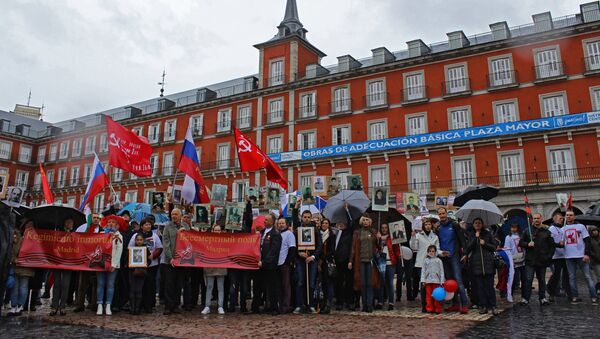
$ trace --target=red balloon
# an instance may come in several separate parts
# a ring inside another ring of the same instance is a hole
[[[444,284],[444,288],[446,292],[450,292],[452,293],[456,292],[458,288],[458,284],[456,280],[447,280]]]

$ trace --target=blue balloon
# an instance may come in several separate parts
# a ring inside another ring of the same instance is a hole
[[[435,288],[432,293],[432,297],[436,300],[442,302],[440,301],[444,301],[446,294],[446,292],[443,287],[437,287],[439,288]]]

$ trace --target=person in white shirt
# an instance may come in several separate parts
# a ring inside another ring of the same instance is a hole
[[[575,216],[574,211],[570,210],[566,212],[566,224],[563,228],[564,240],[564,249],[566,262],[569,275],[569,283],[572,294],[571,304],[576,304],[582,301],[578,294],[578,290],[576,276],[577,267],[581,268],[587,283],[591,299],[592,299],[592,304],[597,305],[597,292],[595,288],[595,284],[591,275],[589,263],[590,259],[588,254],[589,250],[589,234],[587,228],[583,225],[575,222]]]
[[[429,247],[433,245],[437,249],[439,246],[439,239],[432,229],[433,227],[433,223],[431,219],[424,219],[422,225],[422,230],[418,233],[413,230],[410,242],[410,246],[413,251],[417,251],[415,265],[415,272],[416,276],[420,277],[424,261],[427,256],[427,251]],[[422,311],[424,314],[426,311],[426,297],[425,288],[421,288],[420,291]]]
[[[568,280],[568,274],[565,257],[564,256],[564,246],[559,244],[564,238],[563,230],[564,224],[564,218],[562,212],[558,211],[552,215],[553,222],[549,228],[556,245],[555,252],[552,259],[553,272],[547,283],[549,295],[549,301],[554,302],[556,296],[560,296],[561,288],[564,289],[569,299],[572,299],[571,291]]]
[[[525,260],[525,250],[518,245],[521,238],[521,231],[518,223],[513,223],[511,226],[511,233],[505,237],[504,248],[512,257],[514,268],[514,273],[509,285],[507,282],[507,300],[512,301],[512,292],[520,283],[520,287],[522,290],[526,283]]]

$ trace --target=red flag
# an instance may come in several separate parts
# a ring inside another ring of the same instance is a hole
[[[258,147],[249,139],[245,136],[235,127],[236,148],[237,148],[241,171],[246,172],[254,171],[265,168],[267,173],[267,180],[277,183],[283,188],[287,190],[288,186],[287,181],[284,176],[281,168]]]
[[[532,213],[531,209],[529,205],[529,201],[527,195],[524,196],[525,206],[525,210],[528,216],[530,216]]]
[[[572,193],[569,193],[568,199],[566,204],[566,208],[567,212],[568,210],[572,210],[573,205],[572,200]]]
[[[54,199],[51,191],[50,188],[46,174],[43,168],[41,162],[39,165],[40,169],[41,179],[44,196],[45,200],[47,204],[52,204],[54,203]]]
[[[109,164],[114,167],[122,169],[131,173],[139,177],[144,177],[152,175],[152,168],[150,164],[150,157],[152,153],[152,148],[146,138],[138,136],[138,135],[112,120],[109,116],[106,116],[109,154],[110,156]]]

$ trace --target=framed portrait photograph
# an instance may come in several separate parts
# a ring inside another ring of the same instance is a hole
[[[163,192],[153,192],[152,195],[152,208],[153,210],[162,211],[164,210],[165,197],[165,193]]]
[[[226,230],[241,231],[242,227],[243,213],[243,209],[240,205],[236,204],[227,204],[225,208],[226,212],[225,227]]]
[[[389,223],[389,230],[392,237],[392,244],[398,244],[402,243],[407,242],[407,236],[404,222],[405,221],[402,220],[398,221]]]
[[[266,202],[265,207],[271,209],[276,209],[278,210],[281,204],[280,199],[280,189],[278,188],[269,187],[268,190]]]
[[[8,183],[9,175],[7,174],[0,174],[0,199],[5,199],[8,187]]]
[[[388,192],[387,188],[382,187],[379,187],[371,189],[371,202],[373,211],[382,211],[387,212],[389,207],[388,200]]]
[[[413,193],[404,193],[403,196],[403,201],[405,209],[406,214],[415,216],[420,215],[420,200],[418,195]]]
[[[198,205],[194,205],[194,224],[199,228],[210,227],[210,205],[208,204],[196,204]]]
[[[134,247],[130,247],[128,250],[129,250],[129,267],[132,268],[143,267],[147,267],[148,265],[147,258],[148,260],[147,253],[147,247],[145,246],[138,246]]]
[[[253,218],[255,218],[259,216],[260,215],[260,211],[259,208],[253,208],[252,210],[252,214]]]
[[[246,189],[246,194],[250,200],[252,204],[252,206],[258,206],[259,204],[259,192],[258,187],[254,186],[248,186]]]
[[[6,199],[5,201],[8,206],[19,208],[21,204],[22,199],[24,195],[25,191],[23,188],[14,186],[10,186],[7,188]]]
[[[312,190],[311,186],[302,186],[301,190],[302,194],[302,205],[314,205],[315,203],[315,199]]]
[[[227,186],[225,185],[218,184],[214,184],[213,183],[211,192],[212,192],[211,202],[213,205],[220,206],[224,206],[225,204],[226,199],[227,195]]]
[[[224,214],[225,212],[223,207],[215,207],[214,210],[212,224],[219,222],[224,221]],[[223,224],[222,222],[221,224]]]
[[[298,241],[297,248],[299,251],[306,250],[313,250],[316,248],[315,227],[298,227],[297,230]]]
[[[340,180],[339,178],[334,176],[329,176],[331,177],[327,177],[327,195],[331,197],[336,195],[339,193],[340,189]]]
[[[172,196],[172,203],[178,205],[186,203],[182,200],[182,196],[183,186],[181,185],[175,185],[173,189]]]
[[[429,210],[427,206],[427,196],[425,195],[421,195],[419,196],[420,206],[420,212],[422,215],[427,214],[429,214]]]
[[[298,196],[297,198],[296,194],[295,194],[291,193],[293,194],[288,194],[288,211],[290,211],[294,208],[297,202]]]
[[[349,190],[357,190],[361,191],[363,190],[362,179],[361,175],[348,175],[347,178],[347,186]]]
[[[317,194],[323,194],[326,192],[325,189],[325,177],[323,176],[314,176],[312,181],[313,187],[313,192]]]
[[[435,207],[436,209],[442,207],[447,207],[448,203],[448,197],[446,196],[435,196]]]

